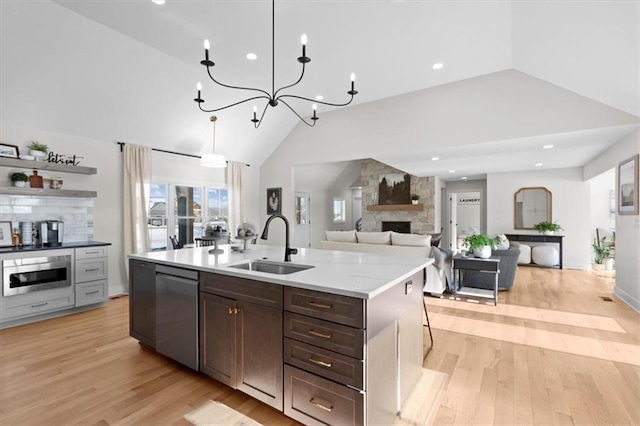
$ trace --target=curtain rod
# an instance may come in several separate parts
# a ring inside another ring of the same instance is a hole
[[[200,159],[201,157],[196,155],[183,153],[172,151],[154,148],[151,148],[152,151],[161,152],[169,154],[184,156],[189,157],[196,158]],[[120,152],[123,152],[123,148],[126,143],[124,142],[116,142],[120,147]],[[250,165],[245,163],[244,164],[245,166],[250,167]]]

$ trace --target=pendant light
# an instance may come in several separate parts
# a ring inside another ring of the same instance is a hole
[[[201,157],[200,165],[204,167],[215,168],[227,168],[227,162],[224,156],[219,154],[215,153],[216,124],[217,118],[218,117],[211,115],[210,119],[213,123],[213,149],[211,154],[203,154]]]

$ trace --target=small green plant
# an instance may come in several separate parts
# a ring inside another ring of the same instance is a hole
[[[485,246],[489,246],[493,249],[495,249],[499,243],[499,238],[491,238],[483,234],[473,234],[464,238],[464,244],[471,253],[476,249],[479,249]]]
[[[558,231],[563,229],[559,224],[551,222],[545,221],[544,221],[534,225],[534,229],[542,233],[547,232],[553,232]]]
[[[21,172],[16,172],[12,174],[10,178],[12,182],[27,182],[29,178],[25,173]]]
[[[592,243],[592,247],[594,251],[595,257],[595,264],[602,264],[604,260],[610,256],[611,252],[611,246],[607,242],[605,236],[599,241],[594,238],[594,242]]]
[[[47,153],[49,149],[48,145],[40,143],[36,140],[32,140],[27,147],[28,149],[36,151],[40,151],[44,153]]]
[[[421,198],[420,197],[419,195],[414,193],[414,194],[411,195],[411,200],[413,201],[417,201]]]

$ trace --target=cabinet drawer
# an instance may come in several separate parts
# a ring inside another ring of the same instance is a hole
[[[285,338],[284,345],[284,362],[313,373],[340,383],[364,390],[364,361],[356,359],[327,350],[304,343]]]
[[[362,299],[297,288],[285,287],[284,296],[285,310],[358,328],[365,328],[365,301]]]
[[[29,316],[74,306],[74,297],[73,293],[68,295],[53,297],[46,300],[17,303],[2,307],[1,319],[3,320],[11,318]]]
[[[95,258],[76,260],[75,265],[75,282],[78,283],[99,280],[107,278],[108,265],[107,264],[108,261],[106,257],[101,258]]]
[[[98,247],[93,247],[75,248],[75,255],[76,259],[82,259],[104,257],[108,257],[108,246],[96,246]]]
[[[94,281],[76,284],[75,289],[76,306],[81,306],[103,302],[106,300],[108,280],[102,280],[100,281]]]
[[[307,343],[359,359],[363,359],[363,348],[365,336],[365,331],[360,329],[349,327],[318,319],[292,313],[285,311],[285,327],[284,332],[285,336],[300,341]]]
[[[219,274],[203,273],[201,276],[200,290],[237,300],[242,300],[282,310],[283,290],[281,285],[234,277]]]
[[[285,365],[285,382],[284,386],[285,394],[284,414],[307,425],[362,425],[364,421],[364,395],[355,390],[290,366]]]

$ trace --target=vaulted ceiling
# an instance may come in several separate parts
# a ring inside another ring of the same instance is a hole
[[[581,165],[633,130],[640,114],[639,24],[640,13],[637,1],[470,1],[276,0],[276,87],[295,81],[299,75],[300,34],[308,34],[307,54],[312,58],[303,81],[292,93],[310,97],[322,94],[328,102],[346,100],[350,73],[356,72],[359,95],[349,108],[416,91],[430,96],[430,88],[453,87],[448,96],[457,96],[453,83],[510,69],[525,75],[522,85],[538,79],[579,96],[586,106],[562,113],[580,115],[595,101],[612,121],[599,120],[597,125],[527,130],[503,139],[460,141],[452,145],[443,140],[446,156],[463,163],[478,155],[501,154],[501,165],[514,163],[542,143],[557,145],[555,168]],[[123,2],[118,0],[87,1],[63,0],[30,2],[7,0],[1,1],[1,33],[0,120],[105,140],[118,140],[197,154],[210,151],[211,127],[208,114],[199,111],[193,101],[196,82],[202,81],[205,106],[214,107],[244,99],[242,93],[213,86],[199,62],[203,56],[202,40],[211,39],[215,76],[227,84],[255,86],[271,90],[271,2],[254,0],[215,1],[169,0],[162,7],[145,0]],[[260,165],[300,122],[285,107],[270,108],[261,127],[255,131],[250,121],[253,102],[218,113],[217,149],[230,159]],[[409,155],[381,155],[378,159],[418,175],[444,175],[456,165],[443,162],[438,167]],[[330,124],[343,110],[319,107],[321,119],[312,132]],[[310,105],[296,104],[301,114],[310,115]],[[250,51],[259,55],[257,61],[248,61],[244,55]],[[431,68],[436,61],[445,64],[439,71]]]

